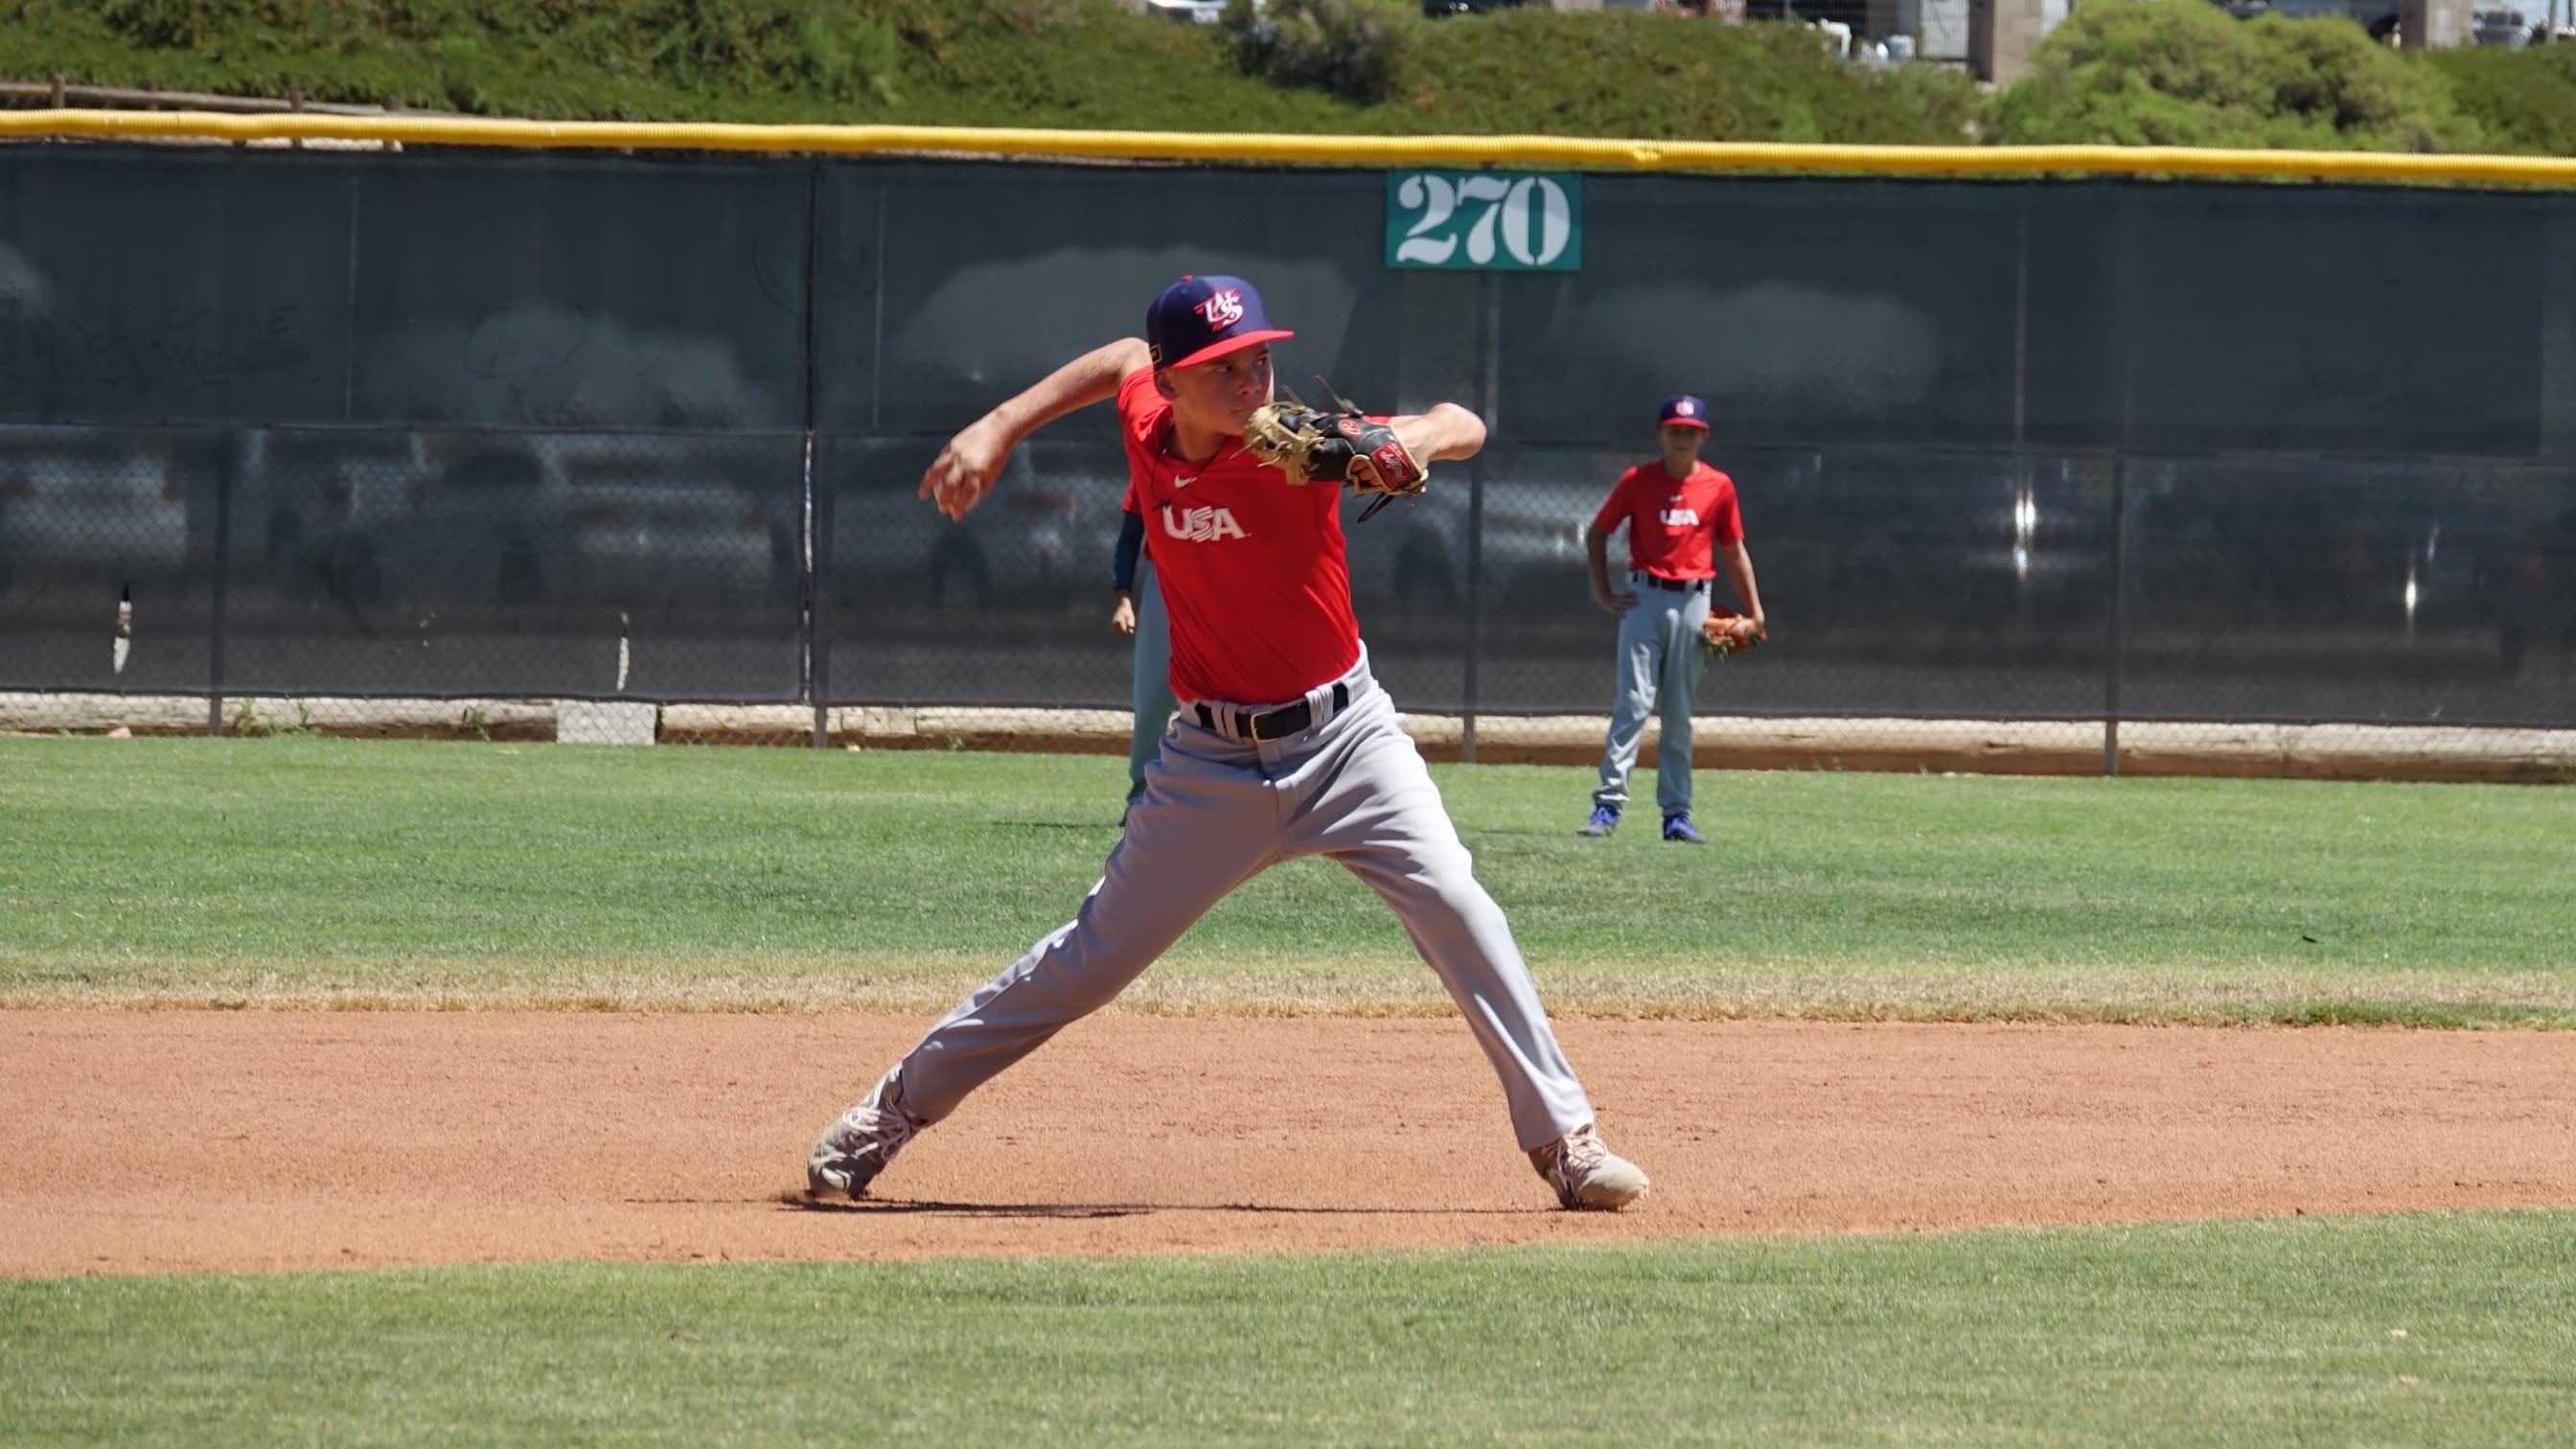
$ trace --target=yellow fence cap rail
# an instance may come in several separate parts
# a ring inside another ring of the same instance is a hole
[[[1148,132],[864,125],[776,125],[519,120],[408,113],[368,116],[60,109],[0,113],[0,137],[218,141],[242,143],[305,142],[875,155],[960,154],[1000,157],[1452,167],[1513,164],[1601,171],[1701,170],[1932,176],[2140,175],[2269,179],[2576,185],[2576,158],[2099,146],[1884,146],[1610,140],[1527,135],[1389,137]]]

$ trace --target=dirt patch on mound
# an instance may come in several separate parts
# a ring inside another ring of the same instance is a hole
[[[1101,1017],[1079,1024],[919,1139],[879,1184],[884,1200],[824,1211],[789,1203],[810,1139],[927,1025],[912,1017],[431,1013],[0,1012],[1,1275],[53,1275],[535,1261],[852,1260],[960,1255],[1196,1252],[1624,1240],[1739,1233],[1885,1230],[2464,1207],[2576,1206],[2576,1034],[2015,1026],[1568,1022],[1560,1029],[1614,1143],[1654,1175],[1653,1196],[1624,1215],[1560,1213],[1513,1146],[1497,1088],[1463,1026],[1453,1021]]]

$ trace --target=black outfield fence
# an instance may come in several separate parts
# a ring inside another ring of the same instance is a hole
[[[1513,274],[1389,270],[1379,170],[421,152],[377,155],[25,144],[0,148],[0,681],[10,725],[47,728],[49,699],[194,696],[210,729],[244,728],[240,699],[1124,708],[1127,648],[1106,626],[1123,463],[1107,408],[1068,419],[1022,451],[986,507],[952,524],[912,495],[923,466],[955,428],[1083,348],[1136,331],[1144,300],[1183,271],[1248,275],[1294,338],[1279,367],[1393,411],[1453,398],[1486,413],[1495,441],[1474,463],[1437,469],[1429,496],[1350,530],[1354,594],[1378,664],[1408,711],[1486,718],[1604,713],[1613,622],[1589,602],[1577,533],[1622,467],[1650,456],[1655,401],[1687,389],[1712,403],[1711,461],[1735,475],[1778,642],[1712,677],[1703,712],[1833,722],[1857,743],[1889,721],[2241,721],[2576,729],[2576,198],[2470,189],[1586,176],[1581,271]]]

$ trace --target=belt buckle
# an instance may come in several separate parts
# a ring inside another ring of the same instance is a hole
[[[1302,702],[1250,716],[1248,733],[1256,743],[1272,741],[1302,731],[1312,720],[1312,711],[1310,703]]]

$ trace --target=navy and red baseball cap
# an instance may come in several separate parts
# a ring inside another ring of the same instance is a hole
[[[1691,427],[1706,431],[1710,428],[1706,418],[1706,405],[1700,398],[1686,393],[1667,397],[1660,406],[1657,429],[1669,426]]]
[[[1146,327],[1151,364],[1158,368],[1196,365],[1257,344],[1292,337],[1294,332],[1270,327],[1260,294],[1248,282],[1233,276],[1187,276],[1162,291],[1148,309]]]

